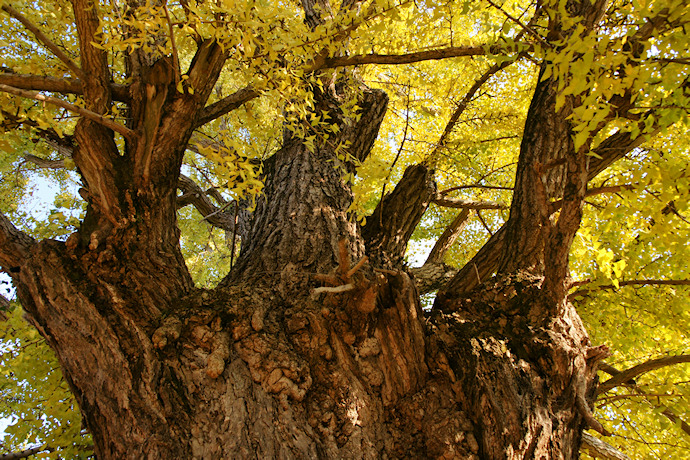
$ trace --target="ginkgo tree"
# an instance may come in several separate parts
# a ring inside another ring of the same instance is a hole
[[[549,458],[686,458],[690,449],[688,382],[688,202],[690,153],[686,135],[690,105],[690,8],[684,0],[405,1],[375,0],[229,1],[51,0],[26,3],[2,0],[0,91],[1,128],[0,267],[12,281],[2,305],[0,415],[12,419],[2,444],[12,457],[187,458]],[[57,193],[46,213],[31,212],[28,194],[48,186]]]

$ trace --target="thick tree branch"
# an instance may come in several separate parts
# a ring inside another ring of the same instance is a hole
[[[65,164],[64,160],[49,160],[41,158],[31,154],[25,153],[23,156],[24,160],[33,164],[40,168],[45,169],[65,169]]]
[[[409,238],[417,225],[436,192],[436,187],[433,181],[433,173],[424,163],[408,167],[393,192],[380,201],[373,213],[368,218],[362,232],[369,257],[378,265],[393,267],[399,266],[402,262]]]
[[[189,77],[187,82],[194,90],[198,97],[192,100],[200,100],[204,104],[210,95],[217,80],[223,65],[228,55],[229,51],[215,41],[216,40],[209,39],[200,44],[193,58],[187,73]],[[241,96],[237,96],[237,101],[242,100],[241,104],[250,99],[247,93],[242,94],[247,99],[243,101]],[[198,122],[193,124],[194,127],[202,126]],[[204,122],[205,123],[211,120],[210,119]]]
[[[17,88],[27,90],[57,92],[64,94],[83,94],[82,82],[77,79],[66,79],[48,76],[42,76],[19,74],[4,72],[0,74],[0,83]],[[125,102],[129,101],[130,98],[128,90],[128,86],[114,83],[110,84],[114,100]]]
[[[8,13],[12,17],[20,22],[27,29],[48,49],[61,61],[65,64],[76,77],[83,78],[84,74],[82,70],[56,45],[37,27],[21,14],[9,5],[3,5],[2,10]]]
[[[506,225],[504,224],[487,242],[480,250],[464,267],[460,269],[449,283],[442,289],[441,296],[450,295],[445,293],[453,293],[460,296],[465,294],[484,281],[498,268],[500,254],[503,250]],[[590,181],[616,161],[620,159],[639,146],[647,139],[641,135],[635,138],[627,131],[618,131],[600,143],[593,151],[597,155],[591,157],[586,179]]]
[[[469,220],[470,208],[464,208],[446,229],[436,242],[423,266],[410,268],[409,271],[413,276],[419,292],[423,294],[439,289],[451,279],[457,272],[458,270],[443,263],[443,258],[445,254],[455,241],[462,231]]]
[[[72,7],[74,12],[76,29],[79,40],[81,64],[83,68],[83,74],[79,76],[83,83],[86,106],[89,110],[102,114],[106,112],[111,101],[110,86],[110,74],[108,66],[106,51],[93,45],[99,41],[97,35],[100,25],[100,16],[97,3],[92,0],[72,0]]]
[[[15,273],[28,257],[31,248],[35,242],[32,238],[15,227],[4,214],[0,213],[0,266],[5,271],[9,273]]]
[[[200,113],[193,126],[197,128],[234,110],[240,107],[245,103],[259,96],[260,93],[252,88],[250,85],[227,96],[216,102],[205,107]]]
[[[650,372],[665,367],[683,363],[690,363],[690,355],[679,355],[675,356],[671,356],[650,360],[623,371],[617,374],[607,381],[600,384],[597,391],[598,394],[608,391],[645,373]]]
[[[388,104],[388,96],[384,91],[375,89],[364,88],[359,95],[358,102],[358,117],[355,123],[346,126],[345,132],[343,134],[342,142],[349,144],[348,149],[348,153],[362,163],[369,155],[378,135],[379,129],[385,115]]]
[[[369,64],[381,64],[394,65],[414,63],[423,61],[444,59],[457,57],[476,56],[485,55],[489,53],[494,54],[500,50],[495,47],[489,47],[489,52],[486,46],[467,46],[463,47],[451,47],[439,49],[415,52],[399,55],[369,54],[326,58],[323,62],[314,69],[333,68]]]
[[[588,170],[588,180],[592,179],[602,172],[612,164],[626,155],[634,149],[638,147],[648,140],[648,136],[653,136],[658,132],[658,128],[655,127],[653,132],[646,135],[641,134],[635,137],[628,131],[618,131],[607,138],[598,145],[593,151],[594,154],[591,159]],[[639,123],[644,128],[644,121]]]
[[[6,85],[0,83],[0,91],[6,92],[10,94],[51,104],[65,109],[113,130],[130,139],[136,138],[136,133],[123,125],[117,123],[112,120],[92,111],[61,100],[50,96],[46,96],[37,92],[24,90]]]
[[[498,267],[499,259],[505,243],[506,229],[505,223],[499,230],[495,232],[471,260],[461,268],[447,285],[439,293],[439,300],[447,296],[451,298],[465,295],[474,288],[488,279],[495,271]]]
[[[457,274],[458,270],[443,263],[433,264],[435,263],[426,263],[420,267],[412,267],[408,269],[409,273],[413,276],[418,292],[423,295],[441,289]]]

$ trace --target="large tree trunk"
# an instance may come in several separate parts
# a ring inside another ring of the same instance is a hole
[[[565,296],[568,248],[577,229],[587,176],[585,156],[573,149],[567,111],[555,111],[555,80],[540,81],[528,115],[511,216],[502,238],[503,250],[490,252],[500,262],[496,279],[484,272],[472,292],[452,287],[469,283],[454,279],[425,318],[415,285],[401,266],[405,245],[434,192],[426,166],[410,168],[396,191],[383,200],[363,231],[347,216],[352,194],[340,174],[352,165],[335,166],[333,144],[320,143],[311,151],[301,140],[289,138],[267,165],[265,194],[259,200],[237,265],[216,290],[195,290],[180,253],[175,216],[175,190],[184,148],[221,67],[224,51],[210,40],[202,43],[188,75],[198,92],[194,97],[174,92],[174,79],[151,81],[144,58],[133,58],[132,129],[138,136],[128,141],[126,155],[118,156],[112,132],[89,121],[79,121],[75,160],[84,179],[90,208],[81,229],[66,242],[28,240],[0,218],[1,266],[12,275],[28,317],[55,350],[93,437],[98,458],[577,458],[583,427],[596,424],[586,404],[594,389],[596,362],[606,351],[591,348],[584,326]],[[357,122],[338,115],[335,94],[316,95],[341,125],[339,142],[350,141],[351,155],[362,161],[368,154],[385,111],[386,97],[381,91],[361,91]],[[90,72],[87,99],[91,111],[104,113],[109,98],[106,72]],[[92,37],[94,20],[88,7],[75,0],[83,37]],[[594,17],[601,4],[568,2],[574,16]],[[102,55],[85,40],[81,53],[103,71]],[[549,202],[558,197],[564,199],[560,217],[552,223]]]

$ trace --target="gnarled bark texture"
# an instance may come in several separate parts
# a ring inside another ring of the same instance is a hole
[[[169,58],[153,60],[138,49],[129,58],[129,127],[135,135],[120,154],[112,131],[92,121],[78,121],[74,159],[82,176],[89,209],[81,228],[65,242],[31,240],[0,217],[0,265],[12,276],[28,318],[54,348],[81,409],[98,458],[486,458],[578,458],[582,429],[595,423],[587,404],[594,394],[596,362],[606,351],[591,347],[584,327],[565,295],[568,247],[577,228],[589,170],[584,152],[574,150],[568,111],[555,109],[556,80],[540,80],[528,114],[510,219],[472,262],[445,285],[431,313],[422,313],[416,285],[401,266],[406,244],[435,193],[432,173],[425,165],[410,166],[394,191],[382,200],[362,231],[347,212],[353,196],[342,176],[353,165],[337,161],[335,146],[346,142],[351,156],[361,161],[369,154],[388,102],[384,92],[358,87],[358,117],[349,118],[338,110],[342,80],[315,95],[317,110],[327,111],[340,127],[338,136],[310,147],[287,135],[283,147],[265,164],[265,191],[245,225],[240,260],[216,290],[195,289],[180,252],[176,222],[177,189],[183,152],[200,117],[210,119],[239,104],[237,97],[203,108],[226,58],[226,50],[210,39],[201,41],[186,76],[194,95],[174,91],[180,76]],[[82,85],[87,109],[103,115],[112,98],[105,51],[92,46],[98,23],[97,6],[86,0],[73,0],[84,74]],[[601,2],[567,1],[568,12],[591,28],[603,7]],[[317,25],[328,4],[303,1],[308,20]],[[550,202],[557,197],[563,202],[559,218],[552,220]],[[570,34],[553,18],[549,27],[561,34]]]

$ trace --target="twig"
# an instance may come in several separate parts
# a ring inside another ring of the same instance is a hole
[[[497,9],[502,13],[510,20],[518,25],[524,30],[535,38],[543,45],[548,48],[551,48],[551,45],[547,42],[538,34],[530,27],[512,16],[491,0],[486,0],[490,5]]]
[[[346,274],[346,279],[349,279],[367,262],[368,258],[367,256],[363,256],[357,264],[350,269]]]
[[[480,275],[476,264],[473,263],[474,270],[479,284],[481,284],[482,283]]]

